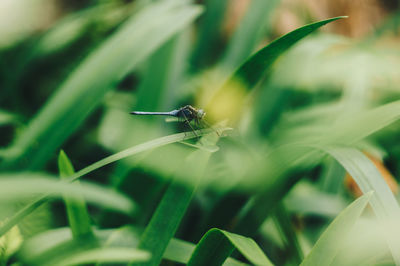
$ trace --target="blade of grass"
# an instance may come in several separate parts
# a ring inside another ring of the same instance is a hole
[[[67,183],[59,180],[53,176],[43,174],[27,173],[11,174],[3,173],[0,176],[0,199],[2,203],[6,202],[17,201],[25,199],[30,199],[38,194],[46,194],[51,198],[61,198],[66,193],[72,197],[76,197],[82,194],[86,200],[92,203],[109,208],[121,211],[131,215],[136,206],[134,204],[129,198],[115,191],[92,183],[82,182],[79,187],[72,183]]]
[[[63,239],[54,243],[53,239],[53,245],[47,245],[49,247],[38,252],[38,247],[27,246],[23,247],[23,251],[20,255],[21,260],[27,265],[78,265],[90,263],[111,262],[116,263],[120,262],[139,261],[145,261],[149,259],[150,255],[148,252],[129,247],[114,247],[98,246],[99,242],[94,242],[90,239],[78,239],[80,241],[72,240],[70,235],[66,239],[64,235],[60,235]],[[42,244],[46,245],[47,243],[42,242],[47,238],[38,239],[36,238],[34,242],[39,245]],[[56,237],[60,234],[54,233],[49,234],[54,237]]]
[[[323,158],[324,154],[319,152],[330,145],[350,145],[370,135],[394,122],[400,118],[400,101],[396,101],[367,111],[366,110],[352,116],[343,117],[337,121],[330,127],[325,127],[325,131],[307,135],[300,144],[298,136],[294,135],[280,140],[284,145],[278,147],[268,154],[266,160],[260,165],[253,167],[255,173],[248,176],[250,176],[243,185],[248,186],[253,189],[263,188],[264,192],[259,192],[250,205],[240,215],[239,221],[234,232],[246,235],[256,232],[258,228],[267,217],[270,212],[296,182],[297,180],[289,175],[283,175],[293,168],[305,169],[309,169]],[[269,202],[268,206],[265,206],[265,202]],[[265,176],[271,177],[265,180]]]
[[[205,150],[197,150],[190,154],[184,162],[181,169],[177,169],[176,176],[167,189],[150,221],[141,237],[138,248],[150,251],[152,255],[151,261],[145,264],[148,265],[159,265],[161,261],[164,252],[175,233],[190,203],[192,197],[203,174],[208,162],[211,153]],[[188,172],[194,177],[196,181],[182,183],[183,178],[179,178],[179,176],[186,176]],[[203,138],[208,138],[209,142],[214,144],[219,140],[215,133]]]
[[[176,100],[180,98],[176,88],[179,87],[183,80],[187,67],[188,55],[191,50],[191,34],[190,30],[185,30],[175,36],[158,49],[148,60],[148,65],[139,85],[137,95],[137,99],[135,107],[136,110],[144,110],[153,111],[174,109],[176,106]]]
[[[169,260],[180,263],[185,264],[187,264],[193,252],[196,247],[193,243],[187,242],[179,239],[173,238],[169,243],[167,248],[164,253],[163,258]],[[249,265],[244,263],[243,263],[230,257],[222,264],[225,266],[238,266]]]
[[[74,239],[85,238],[95,238],[91,227],[90,217],[87,208],[85,200],[82,196],[75,197],[71,197],[68,195],[64,195],[64,200],[66,207],[68,220]],[[73,166],[65,153],[62,149],[59,154],[58,163],[59,170],[61,179],[64,179],[74,174],[75,172]],[[79,179],[74,182],[79,186]]]
[[[66,258],[59,261],[52,261],[51,264],[45,264],[48,265],[59,265],[61,266],[86,264],[91,263],[101,262],[106,263],[126,263],[130,261],[133,262],[145,262],[149,260],[151,256],[151,254],[145,251],[132,248],[126,248],[118,247],[120,248],[104,247],[100,247],[102,248],[92,249],[72,254]]]
[[[210,62],[214,56],[213,52],[215,52],[215,47],[217,44],[218,36],[220,35],[221,27],[226,9],[229,1],[225,0],[213,1],[215,0],[206,0],[205,3],[205,11],[201,23],[199,31],[197,44],[192,54],[192,60],[191,58],[192,67],[198,69],[202,68]]]
[[[20,256],[27,261],[37,261],[39,257],[47,253],[52,249],[62,245],[67,242],[72,240],[71,230],[67,227],[62,228],[51,229],[26,240],[23,244],[18,254]],[[116,248],[123,247],[135,248],[138,244],[140,235],[138,230],[132,227],[127,226],[118,229],[96,230],[94,231],[96,238],[100,240],[103,246]],[[168,260],[186,264],[189,260],[192,253],[195,248],[195,244],[179,239],[173,238],[168,244],[168,246],[163,255],[163,258]],[[229,257],[223,265],[247,265]]]
[[[309,265],[330,265],[336,255],[342,247],[342,242],[352,229],[355,223],[361,215],[370,200],[373,194],[372,190],[355,201],[339,214],[323,233],[318,240],[310,252],[300,265],[304,266]]]
[[[285,243],[285,248],[287,249],[286,253],[287,253],[285,257],[287,257],[286,262],[288,262],[296,265],[300,264],[304,257],[303,253],[300,246],[295,230],[288,213],[286,209],[282,203],[280,203],[275,210],[274,214],[274,221],[277,229],[278,229],[281,236]]]
[[[337,196],[337,193],[335,194],[325,192],[315,185],[307,182],[302,181],[294,187],[284,199],[284,204],[288,211],[301,215],[313,215],[325,217],[329,218],[333,218],[337,216],[347,205],[345,199]]]
[[[161,146],[180,141],[187,139],[195,138],[197,133],[197,136],[201,136],[210,133],[214,133],[214,130],[211,129],[207,130],[200,130],[195,133],[193,132],[180,133],[171,135],[153,140],[145,143],[140,144],[120,152],[107,157],[75,173],[75,174],[68,178],[68,181],[73,181],[91,172],[111,163],[147,150],[153,149]],[[29,204],[20,210],[12,217],[5,223],[0,227],[0,235],[3,235],[5,233],[18,223],[25,217],[47,201],[47,196],[43,196]],[[229,128],[217,128],[222,132]]]
[[[368,110],[363,110],[352,116],[345,115],[339,119],[334,126],[334,130],[330,130],[330,134],[325,134],[326,141],[339,144],[343,143],[345,145],[352,144],[374,133],[400,119],[400,101],[396,101]],[[323,142],[324,138],[322,138]]]
[[[262,0],[252,0],[245,15],[238,25],[237,29],[231,39],[229,45],[220,65],[224,71],[234,69],[238,66],[252,53],[259,42],[262,36],[268,29],[269,17],[277,4],[278,4],[279,0],[272,0],[268,1]]]
[[[27,128],[19,137],[11,150],[13,156],[1,164],[0,168],[9,170],[22,168],[29,170],[39,169],[52,156],[52,152],[60,146],[80,125],[89,114],[101,101],[106,93],[111,89],[142,60],[173,35],[193,21],[202,12],[199,6],[185,4],[181,1],[163,1],[150,5],[131,18],[114,34],[102,45],[84,60],[82,64],[75,70],[31,122]]]
[[[255,265],[273,265],[265,255],[255,241],[250,238],[245,237],[215,228],[208,231],[203,237],[197,245],[187,265],[191,266],[198,265],[221,265],[225,261],[235,248],[250,262]]]
[[[398,229],[393,234],[394,226],[387,226],[396,223],[397,225],[400,220],[400,209],[395,197],[374,164],[370,161],[366,155],[354,148],[340,147],[325,147],[324,150],[338,161],[354,179],[364,194],[370,191],[374,191],[375,192],[370,201],[371,207],[379,220],[387,241],[396,265],[400,265],[400,241],[397,236],[398,234]]]
[[[321,176],[319,181],[320,185],[320,188],[324,191],[334,194],[337,194],[342,186],[343,182],[343,179],[345,175],[345,171],[341,165],[336,161],[331,158],[331,159],[325,162],[324,166],[325,168],[322,175]]]
[[[15,124],[19,122],[18,116],[15,114],[13,114],[3,110],[0,110],[0,125],[13,124]]]
[[[146,72],[138,88],[136,110],[144,110],[153,111],[162,110],[164,106],[162,102],[167,97],[167,90],[171,85],[174,72],[179,64],[174,64],[173,62],[181,51],[177,50],[179,41],[181,37],[178,35],[167,42],[150,57],[149,64]]]
[[[212,120],[219,121],[228,118],[233,119],[237,119],[241,112],[244,105],[245,96],[267,73],[276,59],[296,43],[320,27],[326,24],[345,17],[337,17],[310,24],[297,29],[277,39],[257,52],[238,68],[226,83],[218,90],[215,93],[209,102],[207,107],[208,115]]]
[[[299,138],[303,144],[319,144],[324,145],[328,144],[348,145],[353,144],[361,140],[395,122],[400,118],[400,101],[395,101],[367,110],[361,110],[351,115],[347,113],[340,113],[340,107],[332,109],[328,112],[333,112],[336,116],[330,117],[329,124],[326,123],[326,117],[328,114],[321,113],[319,108],[314,110],[300,119],[311,119],[312,122],[304,123],[303,121],[297,122],[292,121],[287,124],[283,123],[278,127],[287,128],[279,134],[283,137],[278,142],[282,144],[295,143],[299,143]],[[294,119],[297,120],[296,114],[294,114]],[[285,134],[287,132],[290,134]]]
[[[287,106],[286,106],[291,97],[292,93],[291,88],[283,87],[279,83],[277,84],[273,82],[267,82],[261,85],[260,92],[254,105],[254,111],[253,118],[257,125],[259,133],[263,136],[266,136],[273,129],[275,125],[279,120],[280,116]]]

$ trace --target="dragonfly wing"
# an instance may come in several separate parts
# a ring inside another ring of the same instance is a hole
[[[177,117],[169,116],[171,117],[166,117],[165,120],[167,122],[179,122],[180,121],[178,117]]]

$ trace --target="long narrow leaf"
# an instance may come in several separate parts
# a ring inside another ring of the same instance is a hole
[[[251,55],[262,36],[267,30],[270,20],[270,16],[275,7],[278,3],[279,0],[272,0],[268,1],[262,0],[255,0],[250,3],[245,15],[241,21],[230,42],[221,64],[224,70],[229,70],[234,69],[250,55]]]
[[[198,35],[198,40],[192,56],[192,63],[193,67],[197,68],[201,68],[211,61],[214,55],[212,53],[214,48],[217,44],[218,36],[220,32],[222,26],[224,15],[227,9],[228,0],[221,0],[217,1],[213,0],[208,0],[204,2],[205,6],[205,10],[200,27]]]
[[[6,203],[14,202],[26,199],[30,199],[38,194],[47,194],[49,198],[60,198],[66,193],[73,197],[84,195],[85,199],[90,202],[101,206],[121,211],[128,214],[132,214],[136,207],[130,199],[123,195],[113,190],[96,185],[92,183],[82,182],[79,187],[76,184],[63,182],[52,176],[43,174],[25,173],[27,174],[2,173],[0,176],[0,203]]]
[[[127,157],[137,154],[144,151],[153,149],[161,146],[196,137],[196,133],[198,137],[199,136],[210,133],[215,132],[211,129],[209,130],[203,130],[195,132],[180,133],[167,136],[163,137],[144,143],[137,145],[120,152],[107,157],[84,168],[68,178],[68,181],[73,181],[87,174],[104,166]],[[42,196],[30,204],[26,206],[19,211],[4,224],[0,228],[0,235],[5,233],[18,223],[26,216],[32,212],[37,208],[47,201],[46,196]],[[227,128],[221,128],[222,131],[227,130]]]
[[[150,251],[152,255],[151,261],[145,264],[148,265],[159,265],[164,252],[175,233],[188,207],[194,192],[196,189],[207,165],[211,153],[205,150],[199,149],[189,155],[185,161],[184,161],[181,169],[177,169],[175,175],[184,176],[188,172],[195,175],[196,182],[182,183],[183,178],[177,178],[172,181],[164,195],[142,236],[138,248]],[[215,144],[218,140],[216,134],[205,136],[211,144]]]
[[[337,17],[307,25],[297,29],[279,38],[260,50],[248,59],[245,63],[240,66],[230,78],[213,96],[209,102],[207,107],[208,115],[213,119],[217,121],[228,118],[235,120],[240,115],[244,104],[245,97],[249,90],[252,88],[264,77],[278,57],[285,52],[297,42],[325,24],[326,24],[345,17]]]
[[[37,259],[47,253],[52,249],[62,246],[65,243],[72,240],[71,232],[69,228],[65,227],[49,230],[39,234],[25,241],[18,254],[23,260],[30,261],[37,261]],[[107,230],[94,230],[97,239],[99,239],[104,247],[110,247],[115,248],[126,247],[135,248],[138,244],[140,236],[137,229],[130,227],[122,227],[122,228]],[[162,258],[172,261],[185,264],[188,262],[196,246],[192,243],[174,238],[168,243],[168,246]],[[229,257],[224,264],[225,266],[242,265],[247,265]]]
[[[46,264],[49,265],[61,265],[59,266],[76,265],[85,264],[98,262],[109,263],[128,263],[129,261],[138,262],[148,261],[152,255],[146,251],[130,248],[106,248],[102,248],[92,249],[73,254],[66,258],[59,261],[55,261],[54,264]]]
[[[91,228],[91,224],[90,219],[85,200],[83,196],[73,197],[68,196],[70,195],[64,195],[64,201],[66,206],[68,221],[75,239],[83,238],[87,237],[89,238],[94,237],[93,232]],[[64,151],[61,150],[59,155],[58,162],[59,170],[61,178],[63,179],[74,174],[74,169],[70,161]],[[74,183],[79,186],[79,179]]]
[[[197,245],[187,265],[192,266],[199,265],[221,265],[235,248],[250,262],[255,265],[273,265],[265,255],[258,245],[250,238],[235,234],[215,228],[208,231],[203,237]]]
[[[400,265],[400,241],[397,236],[399,232],[396,225],[400,220],[400,210],[399,205],[389,187],[373,163],[361,152],[354,148],[338,147],[326,147],[325,151],[335,158],[347,171],[354,179],[364,194],[369,191],[373,191],[375,192],[370,201],[371,206],[379,220],[393,257],[397,265]],[[393,233],[393,230],[398,233]]]
[[[341,241],[345,240],[350,231],[353,227],[355,223],[363,212],[373,193],[371,191],[355,201],[339,214],[339,215],[328,227],[320,237],[315,245],[311,251],[301,264],[302,266],[311,265],[330,265],[334,258],[342,247]]]

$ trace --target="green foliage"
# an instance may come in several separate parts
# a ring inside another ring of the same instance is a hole
[[[13,169],[21,167],[31,170],[35,170],[39,168],[48,160],[49,156],[84,120],[88,116],[90,111],[98,105],[106,93],[112,88],[135,67],[166,40],[193,20],[201,11],[200,7],[182,4],[177,1],[169,1],[164,3],[152,4],[130,19],[103,44],[89,55],[78,67],[55,93],[16,141],[11,151],[12,157],[7,159],[3,164],[5,169]]]
[[[305,25],[282,35],[274,23],[281,1],[251,0],[238,21],[231,21],[233,1],[191,1],[179,0],[159,1],[137,0],[133,1],[89,1],[64,3],[42,27],[26,30],[13,40],[0,30],[0,36],[8,39],[0,47],[3,63],[0,70],[0,265],[76,265],[85,264],[162,265],[166,264],[211,265],[345,265],[400,264],[399,220],[400,210],[396,195],[400,153],[398,138],[400,107],[398,82],[400,59],[397,46],[388,49],[387,34],[398,29],[397,13],[385,24],[361,41],[319,31],[323,25],[340,23],[344,16],[309,23],[309,17],[299,13]],[[132,117],[130,111],[168,111],[189,104],[206,111],[204,125],[175,122],[167,123],[158,117]],[[10,32],[22,32],[20,27],[36,17],[23,17],[19,23],[10,23]],[[27,12],[48,3],[43,0],[20,8]],[[364,195],[354,201],[353,192],[356,183]],[[226,31],[227,24],[236,26],[233,32]]]
[[[68,219],[73,235],[75,239],[84,238],[88,238],[93,237],[93,233],[91,227],[90,216],[89,216],[85,200],[81,195],[75,198],[65,195],[64,199],[66,206]],[[58,163],[61,179],[65,178],[74,174],[74,169],[70,161],[67,156],[63,150],[61,150],[58,159]],[[79,184],[79,179],[75,183]]]
[[[250,238],[245,237],[214,228],[207,232],[198,244],[191,257],[187,265],[221,265],[234,249],[237,248],[243,256],[254,265],[273,265],[264,254],[257,244]],[[227,242],[231,245],[226,245]]]
[[[193,184],[182,184],[182,179],[174,180],[169,185],[149,223],[144,231],[139,243],[139,248],[152,251],[152,257],[150,262],[146,263],[146,265],[158,265],[167,246],[171,239],[174,235],[184,215],[194,193],[203,174],[209,160],[211,153],[205,150],[200,149],[188,155],[181,169],[176,170],[183,173],[177,173],[178,176],[192,171],[197,174],[194,178]],[[215,143],[218,140],[209,135],[203,138],[211,139],[210,141]]]
[[[320,237],[311,251],[301,264],[302,265],[319,265],[324,264],[328,265],[331,264],[334,258],[342,246],[342,242],[345,237],[350,231],[359,217],[362,213],[367,205],[369,200],[374,192],[371,191],[366,194],[358,199],[349,206],[343,211],[335,219],[328,227]]]

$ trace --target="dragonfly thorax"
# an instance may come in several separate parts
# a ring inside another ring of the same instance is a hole
[[[205,114],[204,110],[195,108],[190,105],[188,105],[179,109],[178,112],[177,116],[185,119],[189,121],[194,120],[198,121],[202,119],[205,115]]]

